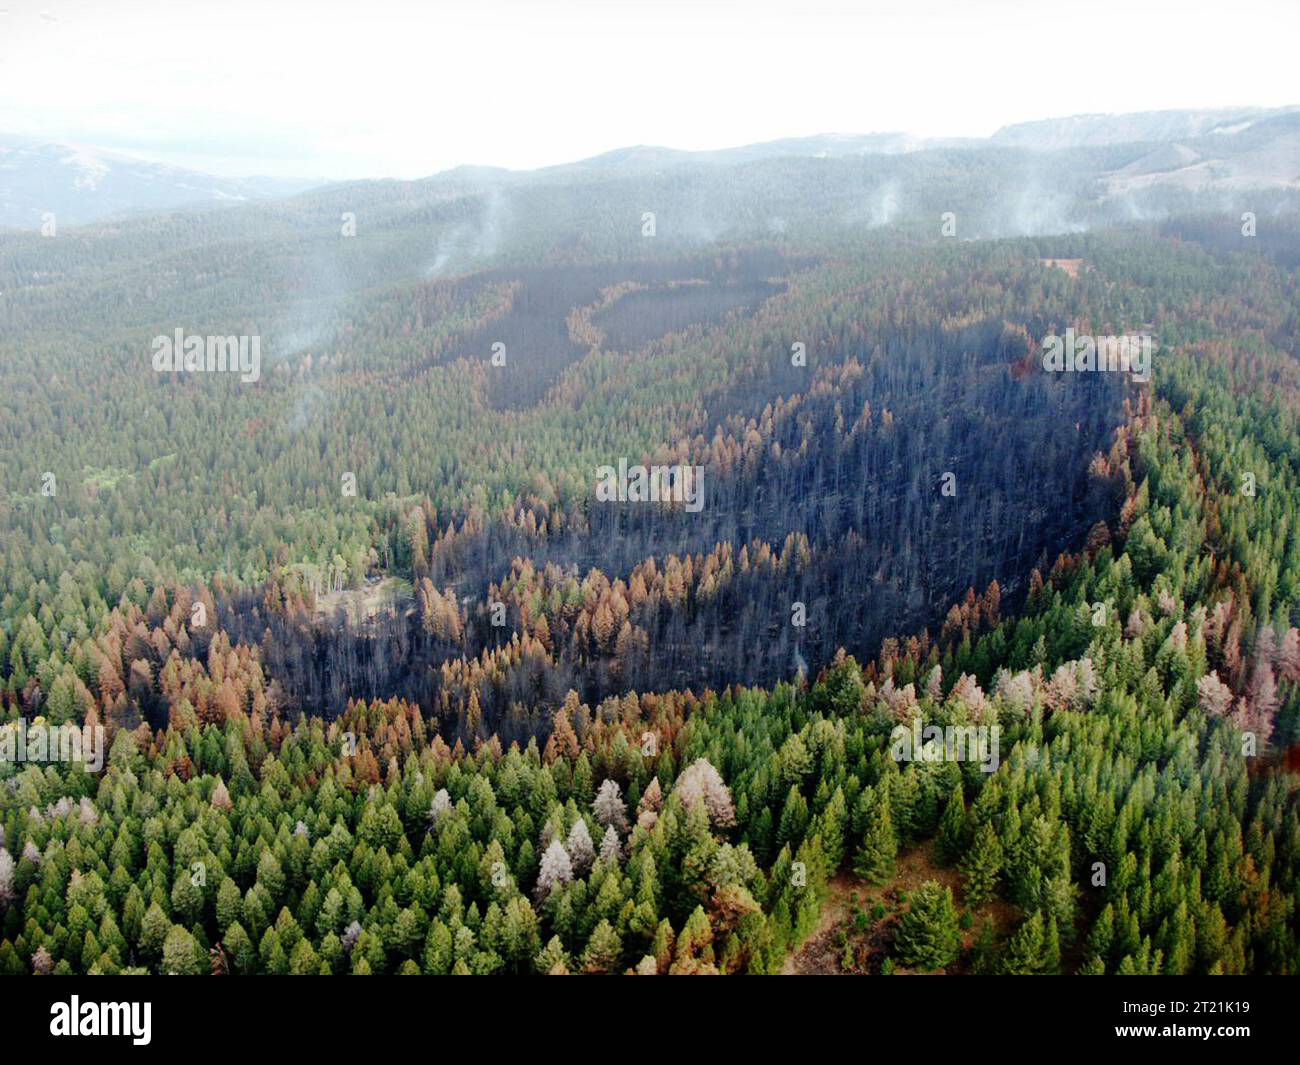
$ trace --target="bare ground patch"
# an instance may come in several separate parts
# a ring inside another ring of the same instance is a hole
[[[932,841],[898,855],[896,876],[885,885],[871,885],[849,872],[838,873],[830,882],[817,929],[798,949],[788,955],[781,975],[866,975],[878,973],[891,945],[899,913],[906,907],[904,897],[929,879],[951,888],[959,913],[967,910],[959,871],[935,864]],[[971,971],[971,950],[985,917],[992,920],[998,941],[1003,942],[1016,925],[1016,907],[998,898],[971,910],[971,928],[961,930],[963,950],[957,961],[942,972],[965,975]],[[851,948],[853,967],[845,969],[846,945]],[[896,975],[913,975],[911,971],[900,966],[895,969]],[[883,907],[883,916],[875,916],[877,907]]]
[[[315,614],[318,619],[332,620],[342,608],[353,626],[360,626],[373,617],[404,605],[409,607],[410,584],[397,578],[368,578],[360,588],[329,592],[317,596]]]

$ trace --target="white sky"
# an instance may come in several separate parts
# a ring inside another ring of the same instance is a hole
[[[923,135],[987,135],[1005,123],[1071,114],[1232,105],[1300,104],[1294,49],[1300,37],[1299,0],[727,0],[0,0],[0,131],[84,143],[219,173],[319,177],[420,176],[466,162],[524,168],[572,160],[620,146],[645,143],[697,150],[821,132],[905,131]]]

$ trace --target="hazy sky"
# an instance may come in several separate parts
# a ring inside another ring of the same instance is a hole
[[[0,0],[0,131],[90,144],[220,173],[319,177],[420,176],[466,162],[524,168],[566,161],[632,143],[706,149],[816,132],[906,131],[926,135],[986,135],[1008,122],[1070,114],[1243,104],[1300,104],[1294,50],[1300,35],[1300,0],[862,0],[456,0]]]

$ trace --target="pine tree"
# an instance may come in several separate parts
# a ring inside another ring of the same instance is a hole
[[[929,971],[947,966],[956,959],[961,943],[957,917],[950,889],[932,881],[926,881],[908,895],[909,909],[900,917],[895,944],[900,960],[909,967]]]
[[[0,907],[6,906],[14,899],[14,888],[15,864],[12,856],[7,849],[0,847]]]
[[[990,822],[985,821],[976,832],[970,849],[960,864],[960,868],[965,880],[965,899],[968,906],[977,906],[993,897],[1003,864],[1003,848],[997,833]]]
[[[223,930],[227,929],[242,917],[242,900],[237,886],[232,878],[226,877],[221,882],[218,888],[216,898],[216,914],[218,927]]]
[[[235,973],[242,974],[251,974],[256,972],[257,964],[257,957],[251,941],[241,924],[236,920],[227,929],[222,944]]]
[[[289,970],[292,975],[317,975],[320,970],[320,959],[312,947],[311,942],[304,937],[294,948],[290,957]]]
[[[569,832],[564,848],[570,859],[574,876],[585,877],[590,871],[596,856],[595,847],[585,820],[578,816]]]
[[[539,923],[536,915],[525,896],[517,895],[506,904],[501,926],[499,949],[506,962],[514,966],[518,971],[522,971],[540,949]]]
[[[573,867],[564,845],[557,839],[552,841],[543,855],[539,870],[534,896],[541,902],[545,902],[556,888],[573,880]]]
[[[1045,972],[1049,963],[1047,933],[1042,911],[1036,911],[1021,926],[1007,944],[1002,961],[1002,973],[1009,975],[1035,975]]]
[[[199,975],[206,971],[205,959],[201,955],[197,944],[190,932],[180,925],[174,925],[169,931],[164,942],[160,972],[171,975]]]
[[[606,829],[602,839],[598,859],[605,863],[618,863],[622,854],[622,849],[619,837],[615,827],[611,824]]]
[[[534,971],[544,975],[568,973],[569,969],[569,958],[558,935],[553,936],[542,950],[535,957],[533,961]]]
[[[976,975],[987,975],[996,972],[998,967],[996,931],[992,919],[986,916],[981,923],[980,931],[972,947],[972,969]]]
[[[593,812],[599,824],[608,828],[612,827],[619,833],[625,833],[628,829],[626,809],[618,785],[614,780],[606,779],[602,783],[592,804]]]
[[[893,825],[888,790],[882,790],[875,801],[863,841],[857,852],[854,862],[854,872],[869,883],[883,884],[895,874],[898,842]]]
[[[143,953],[154,958],[161,958],[165,942],[172,927],[171,922],[156,901],[149,908],[142,921],[139,945]]]
[[[618,963],[622,949],[621,939],[607,920],[602,919],[593,932],[582,957],[581,966],[584,973],[608,973],[614,971]]]
[[[964,853],[966,833],[966,811],[962,786],[959,780],[952,791],[940,821],[936,843],[936,856],[940,863],[946,866],[954,865]]]
[[[1042,972],[1048,974],[1059,974],[1061,960],[1059,936],[1057,922],[1055,917],[1049,917],[1044,938],[1043,965]]]

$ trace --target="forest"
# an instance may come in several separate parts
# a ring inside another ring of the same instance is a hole
[[[354,238],[321,235],[340,193],[84,227],[57,241],[0,233],[0,729],[104,730],[106,763],[0,760],[0,972],[240,974],[1049,974],[1295,974],[1300,967],[1300,495],[1300,225],[1282,200],[1249,242],[1235,212],[1207,208],[1050,237],[998,233],[961,241],[903,222],[638,246],[642,222],[618,176],[566,176],[502,196],[418,183],[364,189],[378,224]],[[148,339],[173,331],[265,337],[262,379],[154,372]],[[1067,331],[1157,339],[1152,377],[1045,372],[1043,339]],[[703,508],[598,500],[595,471],[623,460],[705,470]],[[993,730],[998,761],[895,756],[898,727]],[[937,183],[964,166],[963,193],[979,200],[987,158],[872,162]],[[483,211],[499,212],[503,242],[469,267],[428,264],[478,230]],[[824,174],[830,200],[880,176],[838,161]],[[583,180],[595,206],[588,214],[523,210],[521,202],[567,202]],[[654,180],[685,199],[722,179],[673,170]],[[742,170],[784,190],[772,160]]]

